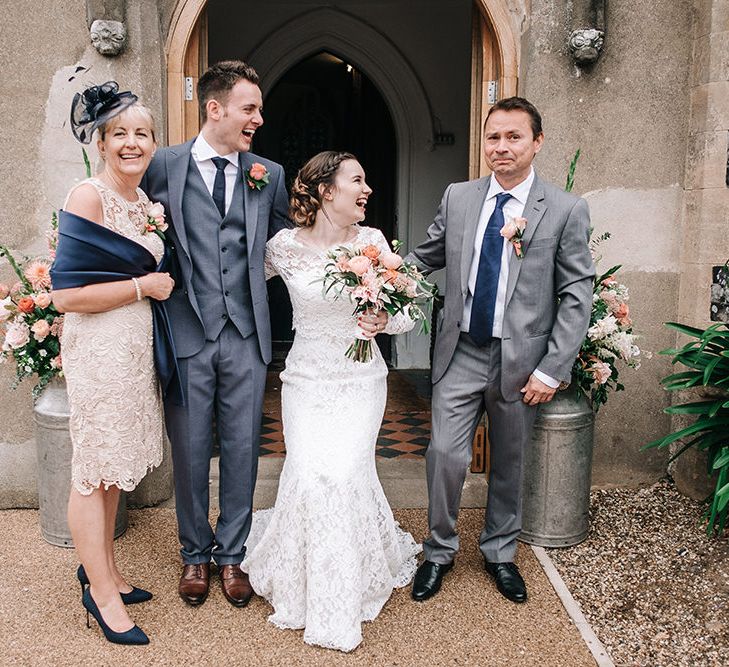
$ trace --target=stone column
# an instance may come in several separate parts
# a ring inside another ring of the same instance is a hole
[[[729,255],[729,166],[728,160],[729,104],[729,0],[694,0],[693,48],[690,87],[691,100],[682,215],[683,236],[679,301],[679,322],[703,328],[710,325],[710,293],[713,266],[723,265]],[[692,451],[683,454],[670,468],[679,490],[695,498],[704,498],[715,486],[707,474],[706,455]],[[674,427],[680,424],[680,419],[673,419]]]

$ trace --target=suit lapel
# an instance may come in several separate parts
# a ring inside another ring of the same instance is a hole
[[[528,251],[529,242],[533,236],[537,227],[543,218],[547,207],[544,201],[545,197],[543,185],[536,174],[525,205],[523,215],[527,220],[527,224],[522,239],[522,246],[525,256]],[[514,290],[521,268],[523,260],[517,257],[515,252],[512,252],[509,262],[509,273],[508,278],[505,304],[508,305]]]
[[[185,187],[190,160],[191,148],[195,140],[191,140],[179,146],[169,149],[166,155],[167,166],[169,199],[172,223],[176,234],[185,253],[189,256],[189,250],[182,210],[182,200]]]
[[[243,189],[243,198],[245,214],[246,235],[247,243],[247,251],[250,259],[255,239],[258,215],[259,197],[257,191],[248,186],[245,176],[245,171],[249,169],[253,162],[248,153],[240,153],[239,156],[240,177]]]
[[[467,288],[471,265],[474,254],[474,245],[476,232],[481,212],[488,190],[490,181],[490,177],[486,177],[477,180],[474,184],[475,186],[472,190],[465,208],[465,216],[463,224],[463,233],[461,257],[461,282],[462,294]]]

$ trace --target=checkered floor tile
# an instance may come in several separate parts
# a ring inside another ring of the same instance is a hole
[[[417,459],[424,456],[430,437],[430,412],[403,412],[399,413],[386,413],[383,422],[376,445],[376,456],[389,459],[395,458],[410,459]],[[276,415],[268,414],[263,417],[260,445],[260,457],[281,457],[285,455],[285,448],[280,418]]]

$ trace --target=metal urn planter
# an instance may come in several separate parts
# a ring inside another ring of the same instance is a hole
[[[66,518],[68,498],[71,486],[71,470],[72,448],[69,430],[69,406],[65,382],[61,379],[54,379],[48,384],[39,397],[34,406],[34,417],[38,467],[37,471],[41,533],[44,539],[52,545],[64,547],[74,547]],[[126,504],[126,494],[122,492],[116,519],[115,537],[122,535],[127,530],[128,520]]]
[[[552,401],[541,406],[536,419],[531,442],[525,453],[523,489],[523,508],[521,541],[546,547],[563,547],[575,545],[584,540],[588,535],[592,455],[594,440],[594,414],[586,398],[576,389],[570,388],[556,394]]]

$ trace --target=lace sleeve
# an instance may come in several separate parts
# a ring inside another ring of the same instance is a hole
[[[268,280],[271,278],[280,274],[279,269],[281,258],[281,231],[267,242],[266,246],[264,262],[265,279]]]
[[[414,327],[415,322],[410,316],[407,310],[389,317],[383,333],[391,335],[395,335],[407,332]],[[370,236],[368,242],[378,247],[381,252],[392,252],[391,247],[380,230],[374,228],[370,228]]]

